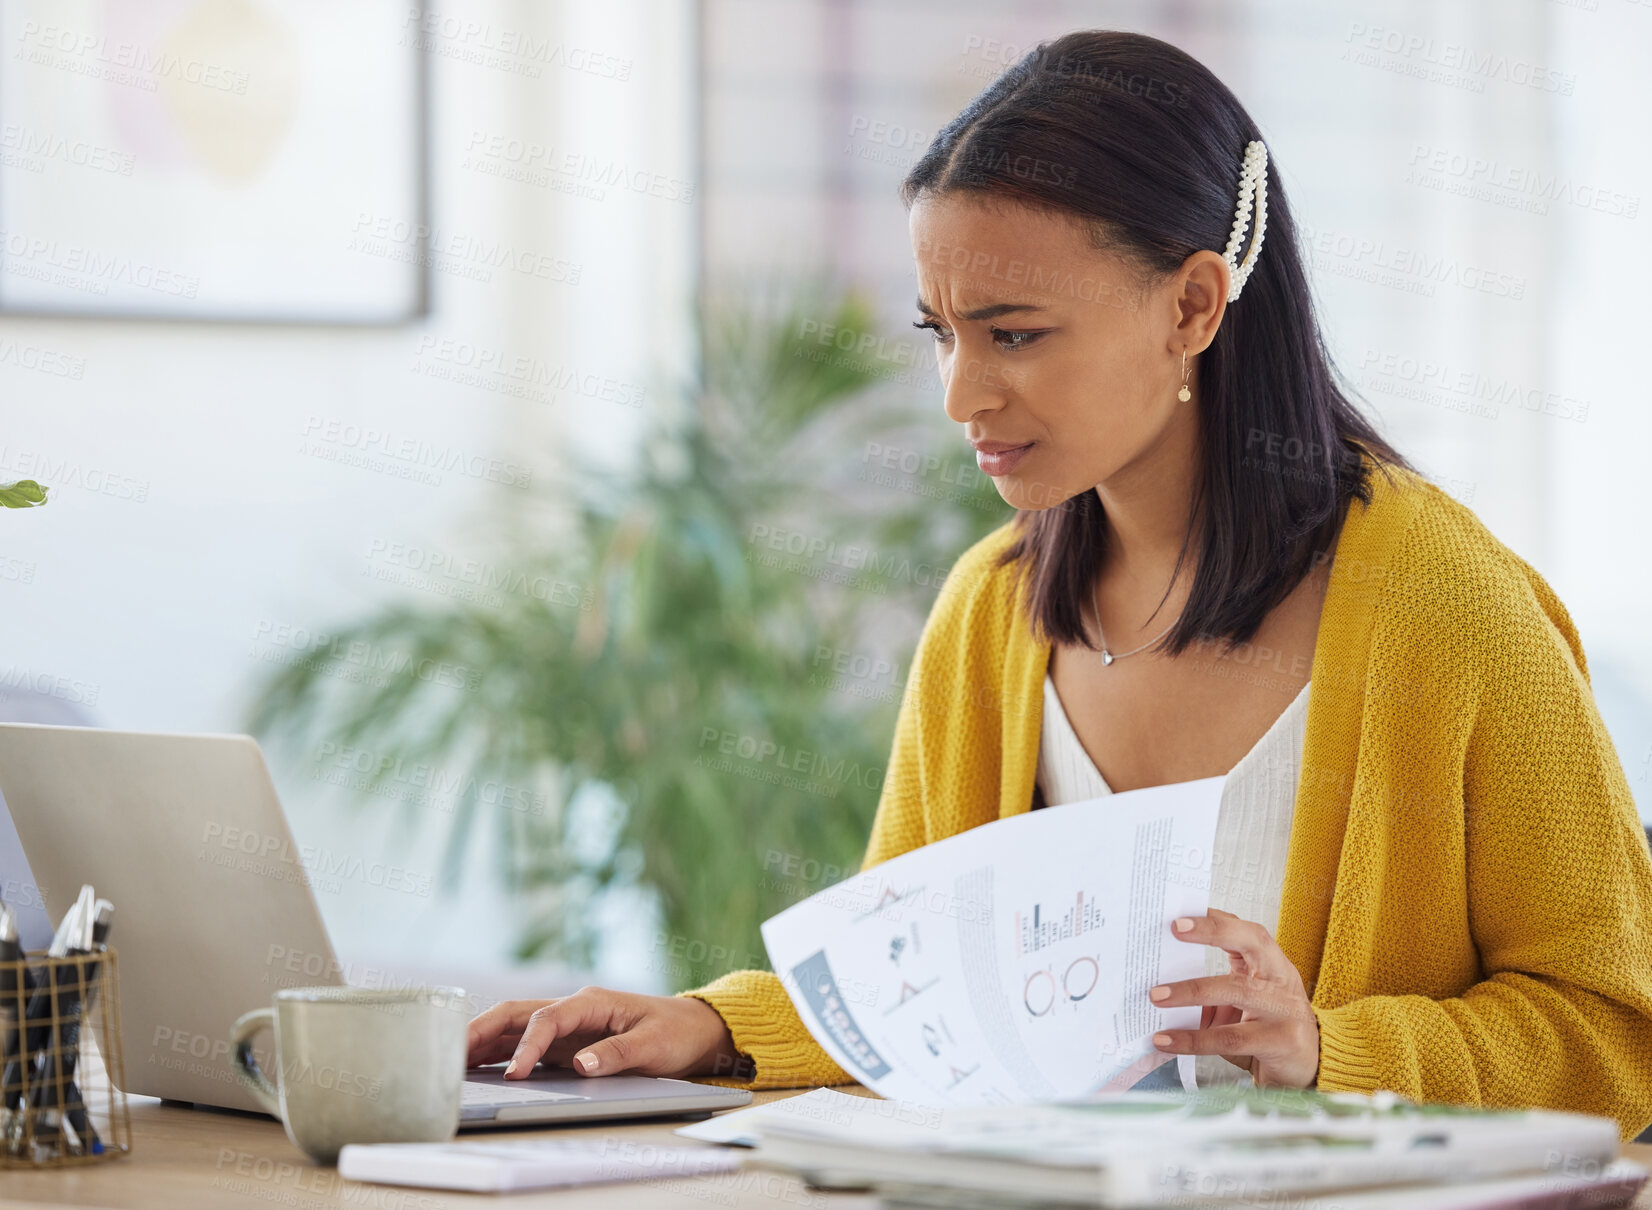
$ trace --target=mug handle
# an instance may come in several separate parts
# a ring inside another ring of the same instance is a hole
[[[232,1026],[230,1040],[234,1067],[241,1081],[264,1108],[279,1120],[284,1120],[280,1107],[278,1092],[259,1067],[253,1053],[251,1039],[264,1028],[275,1030],[275,1010],[269,1006],[244,1013]]]

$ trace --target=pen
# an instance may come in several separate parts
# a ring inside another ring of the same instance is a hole
[[[22,1044],[18,1054],[8,1060],[0,1080],[5,1108],[11,1111],[8,1124],[8,1149],[14,1154],[20,1150],[28,1133],[26,1120],[21,1110],[26,1095],[33,1093],[24,1085],[35,1057],[49,1045],[54,1032],[59,997],[67,990],[66,985],[73,977],[68,964],[51,967],[51,975],[40,980],[29,1000],[22,1029]],[[48,951],[48,958],[66,957],[76,942],[89,935],[87,916],[94,903],[92,887],[83,886],[80,896],[61,922]],[[29,1112],[32,1117],[34,1106],[31,1101]]]
[[[39,1025],[29,1028],[29,1023],[48,1014],[50,997],[45,994],[46,989],[37,987],[28,1002],[24,1021],[20,1027],[21,1043],[17,1051],[8,1058],[0,1078],[0,1094],[5,1109],[16,1110],[21,1106],[24,1089],[24,1063],[43,1043],[43,1030]],[[48,957],[65,957],[77,926],[76,917],[80,904],[78,900],[60,923],[48,950]]]
[[[0,1105],[4,1110],[7,1149],[14,1156],[22,1150],[25,1133],[25,1121],[22,1109],[27,1065],[39,1043],[40,1027],[29,1028],[29,1023],[45,1013],[38,981],[29,999],[24,1021],[18,1027],[18,1049],[7,1058],[0,1076]],[[48,956],[62,957],[66,952],[75,926],[76,908],[71,908],[60,923],[48,950]]]
[[[78,1044],[79,1020],[90,977],[86,962],[74,962],[55,967],[54,994],[44,993],[49,1021],[41,1030],[40,1042],[31,1049],[34,1072],[27,1095],[29,1112],[36,1115],[36,1138],[61,1136],[61,1108],[68,1103],[66,1066],[70,1048]],[[75,906],[75,923],[64,957],[85,957],[92,953],[96,910],[92,886],[85,885]],[[29,1018],[36,1019],[31,1002]]]
[[[102,1153],[103,1147],[88,1117],[84,1096],[74,1080],[81,1026],[96,999],[96,986],[103,965],[100,958],[87,964],[84,991],[79,1013],[67,1024],[61,1056],[61,1083],[64,1089],[64,1112],[75,1135],[80,1149],[96,1155]],[[91,953],[100,955],[107,950],[107,939],[112,920],[113,906],[108,899],[98,899],[93,910],[89,942]],[[46,1088],[54,1088],[58,1082],[47,1079]]]
[[[0,1069],[4,1068],[20,1051],[22,1039],[21,1026],[24,1010],[24,993],[32,990],[33,984],[20,941],[15,915],[11,907],[0,902]],[[0,1112],[8,1135],[12,1110],[9,1101]]]
[[[15,914],[8,904],[0,903],[0,1062],[9,1057],[18,1049],[17,1035],[24,1008],[21,992],[33,989],[19,937]]]

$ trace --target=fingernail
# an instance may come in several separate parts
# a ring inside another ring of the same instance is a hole
[[[513,1055],[505,1070],[505,1074],[507,1077],[513,1074],[518,1066],[518,1059]]]
[[[1159,986],[1151,989],[1149,994],[1151,999],[1155,1001],[1159,1001],[1167,998],[1170,994],[1170,990],[1168,986]]]
[[[1158,1047],[1168,1047],[1171,1043],[1171,1037],[1167,1034],[1160,1033],[1153,1036],[1153,1044]]]
[[[1173,929],[1177,932],[1184,933],[1190,931],[1194,926],[1195,921],[1191,918],[1183,917],[1176,919],[1173,923]]]
[[[588,1074],[597,1070],[599,1060],[592,1052],[582,1052],[575,1056],[575,1061],[584,1072]]]

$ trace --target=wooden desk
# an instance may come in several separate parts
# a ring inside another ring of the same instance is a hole
[[[652,1207],[715,1210],[868,1210],[876,1200],[863,1195],[824,1194],[776,1171],[755,1168],[701,1178],[676,1178],[510,1195],[476,1194],[360,1183],[341,1179],[334,1168],[317,1166],[290,1143],[278,1122],[259,1115],[178,1108],[147,1097],[131,1097],[132,1154],[106,1163],[45,1171],[0,1169],[0,1208],[30,1210],[69,1206],[107,1210],[447,1210],[475,1206],[506,1208]],[[685,1118],[640,1122],[464,1134],[463,1139],[550,1137],[614,1138],[654,1146],[707,1146],[672,1134]],[[753,1104],[793,1095],[806,1089],[754,1093]]]
[[[111,1210],[445,1210],[458,1207],[638,1207],[794,1210],[868,1210],[876,1201],[864,1195],[818,1193],[773,1170],[752,1168],[713,1177],[665,1180],[511,1195],[477,1195],[341,1181],[334,1169],[315,1166],[290,1143],[278,1123],[259,1116],[174,1108],[151,1098],[132,1098],[133,1151],[128,1157],[93,1166],[37,1172],[0,1169],[0,1204],[10,1210],[38,1210],[66,1206]],[[508,1132],[511,1137],[610,1137],[662,1146],[699,1146],[670,1133],[681,1120]],[[1624,1156],[1652,1168],[1652,1145],[1625,1145]],[[790,1090],[755,1094],[754,1104],[796,1093]],[[1651,1185],[1636,1203],[1637,1210],[1652,1210]]]

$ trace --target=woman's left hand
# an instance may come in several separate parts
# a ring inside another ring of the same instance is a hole
[[[1314,1086],[1319,1062],[1319,1030],[1299,973],[1265,927],[1213,908],[1205,917],[1183,917],[1173,922],[1173,935],[1182,942],[1221,947],[1228,955],[1230,973],[1182,981],[1153,988],[1149,995],[1157,1007],[1204,1006],[1200,1030],[1167,1030],[1154,1035],[1155,1049],[1166,1054],[1217,1054],[1250,1071],[1254,1085],[1299,1088]]]

